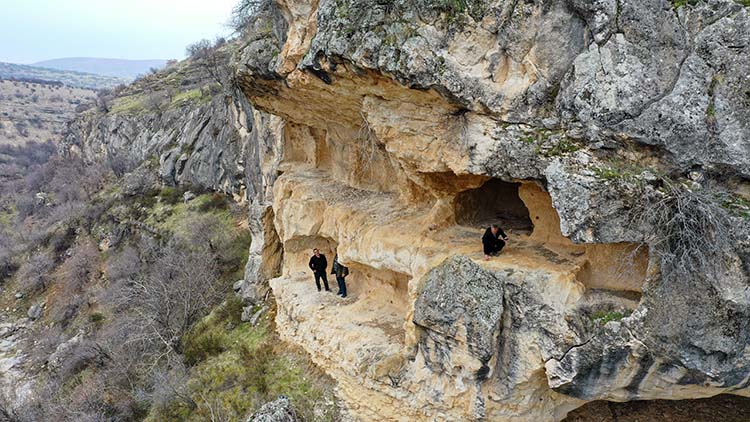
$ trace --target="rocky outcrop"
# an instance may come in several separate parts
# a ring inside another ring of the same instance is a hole
[[[747,195],[748,103],[744,100],[749,11],[736,2],[714,1],[676,9],[668,1],[625,2],[372,2],[322,1],[276,1],[262,10],[260,21],[276,23],[273,31],[254,31],[237,53],[240,87],[257,109],[284,119],[277,146],[279,175],[273,186],[273,225],[284,257],[281,277],[270,281],[279,305],[277,323],[282,336],[303,346],[340,383],[342,395],[362,419],[409,420],[558,420],[585,401],[704,397],[726,392],[747,394],[745,314],[750,308],[742,293],[748,281],[747,219],[726,215],[721,204],[711,205],[733,228],[734,246],[719,253],[729,266],[718,274],[669,274],[669,246],[654,237],[648,206],[667,194],[663,184],[684,183],[689,189]],[[352,298],[342,301],[315,295],[304,261],[312,246],[336,254],[351,270]],[[479,226],[499,217],[511,224],[525,213],[534,228],[512,227],[509,245],[499,259],[484,261],[478,246]],[[490,216],[472,210],[478,207],[498,211]]]
[[[298,420],[288,398],[283,396],[274,401],[267,403],[249,418],[247,422],[296,422]]]
[[[232,57],[238,90],[214,96],[210,101],[155,120],[108,115],[80,126],[77,147],[88,155],[117,146],[135,154],[160,156],[161,175],[171,182],[195,183],[237,194],[248,201],[253,239],[245,280],[236,287],[250,301],[258,300],[269,285],[277,301],[276,327],[283,338],[302,347],[339,383],[339,393],[352,415],[362,420],[481,420],[556,421],[588,401],[699,398],[725,393],[749,395],[748,351],[750,256],[748,217],[750,137],[747,70],[750,44],[750,9],[730,0],[712,0],[675,9],[670,1],[548,1],[372,2],[360,0],[281,0],[263,3]],[[306,262],[313,246],[350,267],[349,298],[342,299],[315,290]],[[485,261],[479,243],[483,226],[501,220],[511,238],[501,256]],[[689,204],[695,225],[670,204]],[[711,252],[684,249],[692,240]]]

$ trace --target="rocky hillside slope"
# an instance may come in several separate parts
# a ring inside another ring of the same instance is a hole
[[[22,145],[30,141],[41,143],[48,142],[56,142],[65,132],[66,124],[75,117],[76,110],[79,106],[84,107],[94,102],[97,93],[91,90],[66,87],[52,83],[37,83],[20,81],[0,80],[0,144]]]
[[[723,394],[750,395],[749,343],[750,319],[750,123],[750,9],[735,1],[713,0],[685,6],[667,1],[449,1],[281,0],[263,3],[242,39],[199,67],[217,78],[213,93],[193,86],[188,68],[172,70],[174,91],[142,82],[104,111],[81,116],[67,142],[68,151],[94,159],[146,160],[157,156],[163,181],[196,184],[227,192],[248,203],[252,244],[241,292],[248,304],[261,301],[270,285],[279,307],[276,319],[278,334],[308,351],[315,362],[339,383],[338,392],[354,417],[363,420],[481,420],[556,421],[586,402],[701,398]],[[315,291],[305,262],[313,246],[349,265],[351,296],[345,300]],[[485,261],[478,241],[483,226],[501,220],[511,239],[500,257]]]

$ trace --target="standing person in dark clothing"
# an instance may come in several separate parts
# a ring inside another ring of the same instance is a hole
[[[347,297],[347,293],[346,289],[345,278],[349,273],[348,267],[343,265],[338,262],[338,255],[336,254],[333,261],[331,274],[335,274],[339,289],[338,294],[343,298]]]
[[[330,291],[327,279],[326,271],[327,265],[327,260],[324,254],[321,254],[318,248],[313,249],[314,255],[310,259],[309,264],[309,268],[313,271],[318,291],[320,292],[321,290],[320,280],[323,280],[326,291]]]
[[[486,230],[482,238],[483,247],[486,261],[492,256],[497,256],[506,244],[508,238],[504,231],[497,225],[493,224]]]

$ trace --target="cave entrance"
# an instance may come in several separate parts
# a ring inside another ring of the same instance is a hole
[[[527,208],[519,194],[521,183],[504,182],[498,179],[491,179],[478,188],[464,191],[456,195],[455,202],[455,215],[456,221],[459,225],[485,228],[494,223],[498,224],[505,230],[510,229],[516,232],[524,232],[529,235],[534,227]]]

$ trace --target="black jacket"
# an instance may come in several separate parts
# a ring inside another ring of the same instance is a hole
[[[324,254],[321,253],[319,257],[314,255],[310,258],[309,265],[310,269],[316,272],[325,272],[327,265],[327,260]]]
[[[345,278],[349,273],[349,268],[343,265],[338,262],[338,258],[337,254],[334,258],[332,266],[332,270],[331,274],[335,274],[337,277],[341,278]]]
[[[497,235],[493,234],[490,227],[486,229],[486,230],[482,238],[483,245],[485,254],[495,253],[501,250],[505,244],[503,238],[507,237],[505,233],[502,229],[498,229]]]

